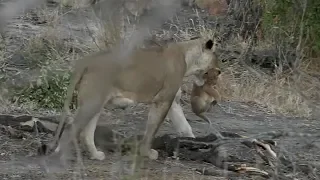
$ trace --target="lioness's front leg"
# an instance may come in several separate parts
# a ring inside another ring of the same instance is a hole
[[[172,103],[172,101],[168,101],[162,102],[163,101],[159,102],[155,102],[151,104],[151,106],[150,110],[148,114],[148,118],[146,126],[146,130],[143,138],[140,145],[140,155],[143,156],[148,157],[151,159],[157,159],[158,157],[158,153],[155,149],[151,149],[151,145],[152,141],[160,126],[163,122],[165,118]]]
[[[88,136],[85,142],[92,156],[96,159],[100,159],[100,160],[104,158],[104,154],[98,152],[93,142],[89,143],[87,142],[93,140],[95,127],[99,117],[99,114],[106,100],[105,100],[107,96],[103,88],[102,88],[94,83],[87,87],[93,87],[94,91],[91,96],[79,96],[81,97],[78,109],[75,116],[73,123],[69,125],[69,127],[64,130],[60,139],[58,143],[62,152],[62,156],[67,155],[70,153],[69,145],[73,140],[78,138],[80,134],[84,130],[84,134]],[[87,92],[83,90],[78,92]],[[89,128],[88,126],[89,123]]]

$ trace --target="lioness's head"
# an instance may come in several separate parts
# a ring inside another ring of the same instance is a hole
[[[210,69],[214,68],[218,68],[218,61],[217,57],[215,53],[216,45],[213,40],[209,39],[203,44],[199,53],[200,53],[197,59],[195,59],[195,63],[193,69],[191,70],[195,73],[193,73],[196,78],[196,82],[195,83],[200,86],[204,84],[204,79],[203,79],[205,72],[206,74],[209,70]]]

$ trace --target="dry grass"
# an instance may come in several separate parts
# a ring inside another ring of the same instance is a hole
[[[320,84],[318,72],[319,62],[312,60],[303,60],[301,65],[294,71],[284,71],[281,66],[277,67],[272,75],[268,74],[250,67],[244,67],[243,64],[236,61],[230,65],[224,65],[225,67],[224,71],[221,77],[220,85],[221,91],[224,95],[226,99],[249,102],[247,101],[253,101],[265,106],[273,113],[279,113],[287,116],[306,117],[310,117],[317,106],[320,95],[319,92]],[[267,42],[258,42],[254,49],[257,50],[269,49],[272,45]],[[236,41],[227,48],[240,47],[245,50],[245,42],[241,41]]]
[[[305,73],[300,75],[297,79],[295,75],[282,72],[271,75],[263,73],[256,75],[261,71],[255,73],[242,66],[238,59],[231,63],[221,63],[222,73],[219,80],[218,88],[224,100],[238,101],[243,102],[255,102],[267,108],[272,113],[277,113],[288,116],[305,117],[310,117],[312,113],[312,108],[309,106],[320,97],[319,91],[320,85],[320,81],[312,76],[311,77],[312,72],[306,67],[306,63],[300,67],[300,71]],[[232,41],[225,45],[225,49],[231,50],[245,49],[246,43],[240,38],[235,37]],[[217,37],[219,33],[217,30],[200,27],[200,34],[205,37]],[[272,46],[268,42],[259,42],[255,49],[267,49]]]
[[[74,9],[83,8],[83,7],[87,7],[88,5],[91,1],[89,0],[54,0],[57,2],[63,7],[70,7]]]
[[[273,113],[279,113],[285,115],[291,116],[308,117],[311,115],[311,109],[308,104],[308,101],[299,93],[293,90],[294,87],[289,86],[293,82],[285,77],[273,77],[266,75],[262,77],[266,80],[261,82],[261,79],[256,77],[250,72],[246,70],[242,70],[240,74],[237,65],[230,67],[226,68],[222,74],[219,83],[219,92],[221,92],[225,99],[237,101],[242,101],[246,102],[253,101],[265,106]]]
[[[314,87],[314,81],[307,75],[300,75],[298,86],[294,82],[290,76],[282,74],[271,76],[262,74],[263,80],[259,77],[235,63],[222,68],[224,72],[221,76],[220,90],[227,99],[239,101],[254,101],[268,107],[271,112],[287,115],[302,116],[306,117],[310,116],[311,112],[309,105],[309,100],[318,96],[318,89]],[[59,13],[60,7],[53,11],[49,11],[45,9],[41,9],[37,11],[38,16],[42,18],[40,21],[45,21],[49,22],[48,26],[43,31],[43,33],[29,40],[24,52],[29,58],[31,64],[37,66],[41,70],[40,77],[46,76],[48,72],[52,72],[56,69],[69,66],[69,70],[74,61],[84,55],[89,53],[110,47],[116,42],[124,36],[121,33],[120,23],[106,23],[97,19],[96,27],[91,27],[90,33],[92,41],[85,44],[74,41],[67,41],[60,37],[57,24],[64,14]],[[201,25],[191,26],[192,30],[186,28],[182,28],[177,25],[177,34],[163,30],[157,34],[157,39],[164,39],[167,37],[178,37],[177,40],[186,40],[196,35],[194,31],[205,37],[216,37],[220,33],[215,29],[209,29]],[[62,6],[69,6],[77,8],[87,4],[87,1],[61,0]],[[241,46],[241,41],[235,38],[235,42],[228,43],[226,47],[230,49]],[[316,73],[317,68],[308,64],[301,69],[304,73],[306,68],[307,70],[314,68]],[[0,48],[0,63],[4,56],[4,48]],[[261,42],[258,48],[267,48],[266,43]],[[31,109],[35,109],[34,105],[30,105]],[[88,30],[86,26],[83,30]],[[309,99],[305,99],[306,95]]]

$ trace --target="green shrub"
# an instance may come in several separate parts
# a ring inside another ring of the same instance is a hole
[[[309,48],[312,51],[318,53],[320,49],[320,1],[316,0],[304,0],[300,1],[292,0],[269,0],[263,2],[264,11],[262,21],[262,26],[267,36],[273,38],[273,40],[283,43],[290,44],[296,46],[299,40],[300,35],[300,31],[301,23],[304,27],[302,36],[306,43],[305,46]],[[304,17],[302,22],[302,20],[304,5],[305,1],[307,1],[306,11]]]
[[[39,108],[54,109],[58,109],[62,108],[63,104],[65,98],[70,77],[70,72],[62,71],[53,72],[49,73],[46,69],[42,69],[42,74],[35,82],[31,83],[29,87],[17,88],[13,97],[15,101],[22,104],[26,104],[30,103],[34,104]]]
[[[74,48],[64,41],[55,36],[56,34],[47,32],[49,33],[32,38],[25,46],[25,48],[21,50],[21,53],[27,63],[28,68],[32,69],[35,71],[40,70],[40,75],[27,86],[23,86],[21,85],[13,87],[12,93],[10,94],[13,101],[24,105],[32,105],[33,108],[56,109],[60,109],[63,105],[67,89],[69,82],[70,74],[68,61],[71,61],[74,57]]]
[[[305,19],[307,20],[305,24],[306,25],[306,29],[310,32],[308,39],[310,39],[311,43],[312,44],[310,44],[313,51],[319,52],[320,50],[320,1],[318,0],[310,0],[306,14],[306,18]]]

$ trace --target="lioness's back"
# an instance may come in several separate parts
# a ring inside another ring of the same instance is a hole
[[[164,47],[137,48],[128,56],[118,56],[114,53],[110,51],[102,51],[86,57],[80,60],[77,64],[79,66],[84,66],[81,68],[88,68],[89,71],[97,71],[101,70],[105,71],[111,67],[113,68],[117,68],[118,72],[135,70],[136,72],[143,73],[146,75],[151,75],[155,74],[160,75],[169,71],[173,71],[178,72],[181,66],[183,71],[185,68],[184,54],[176,44],[170,44]],[[121,71],[119,68],[121,65]]]
[[[158,92],[162,87],[165,82],[170,82],[174,84],[176,81],[182,79],[184,75],[186,69],[186,65],[182,51],[176,51],[176,48],[164,47],[157,48],[143,49],[139,49],[133,52],[131,56],[127,59],[128,63],[122,68],[121,72],[117,76],[116,82],[118,82],[117,86],[125,90],[130,92],[134,92],[138,94],[142,92],[151,96],[153,96],[154,92]]]

